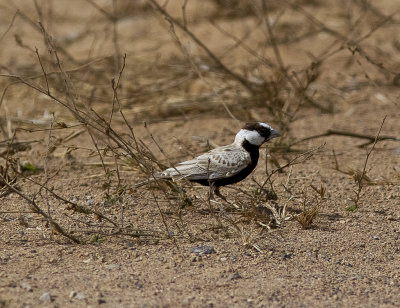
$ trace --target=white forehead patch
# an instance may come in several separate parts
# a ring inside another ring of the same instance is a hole
[[[269,125],[265,123],[259,122],[258,124],[261,126],[266,127],[264,128],[272,129]]]
[[[238,133],[235,138],[235,143],[240,144],[245,140],[247,140],[250,144],[258,146],[260,146],[266,141],[264,137],[263,137],[256,131],[251,130],[241,129]]]

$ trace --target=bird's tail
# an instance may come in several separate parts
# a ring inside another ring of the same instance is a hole
[[[169,179],[169,177],[165,177],[160,174],[162,173],[156,173],[158,174],[153,174],[153,176],[149,178],[144,181],[140,182],[136,184],[135,183],[135,188],[138,188],[155,182],[159,180],[164,180]]]
[[[135,184],[135,188],[138,188],[148,184],[155,181],[154,179],[148,179],[144,181],[139,183]]]
[[[178,167],[170,168],[162,172],[154,173],[151,177],[144,181],[136,184],[135,185],[136,188],[141,187],[145,185],[153,183],[159,180],[174,180],[172,181],[181,180],[189,177],[189,174],[185,175],[184,175],[179,171],[183,170],[182,166]]]

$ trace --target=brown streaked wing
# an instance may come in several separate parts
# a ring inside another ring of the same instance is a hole
[[[232,176],[238,173],[249,165],[251,161],[249,153],[243,149],[231,145],[212,150],[191,160],[180,163],[176,167],[179,173],[172,168],[165,170],[172,176],[178,176],[179,174],[184,178],[191,180],[196,180],[205,179],[216,180]]]

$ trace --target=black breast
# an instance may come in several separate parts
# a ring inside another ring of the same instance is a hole
[[[213,181],[210,181],[216,186],[223,186],[233,184],[243,180],[244,179],[252,172],[257,165],[259,157],[259,146],[256,146],[251,144],[246,140],[244,140],[242,144],[243,148],[250,154],[251,160],[250,164],[245,168],[237,174],[230,177]],[[202,180],[197,180],[193,181],[196,182],[202,185],[209,186],[209,181],[206,179],[200,179]]]

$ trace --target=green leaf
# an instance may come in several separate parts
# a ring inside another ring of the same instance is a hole
[[[357,210],[358,208],[359,207],[355,204],[352,205],[346,208],[346,211],[351,212],[353,212]]]
[[[27,171],[36,172],[36,170],[37,170],[35,166],[28,161],[25,161],[21,162],[21,170],[23,171]]]

